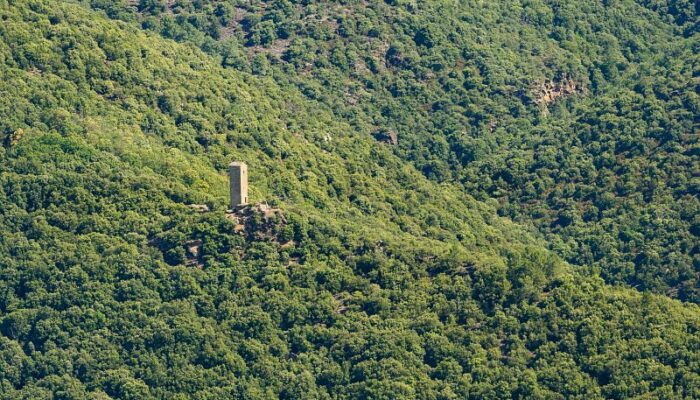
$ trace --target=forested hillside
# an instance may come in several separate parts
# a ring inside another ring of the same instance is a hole
[[[700,308],[695,304],[629,288],[610,286],[592,272],[569,264],[587,226],[582,219],[541,232],[528,225],[530,208],[543,207],[541,221],[563,218],[543,200],[519,203],[518,186],[504,178],[498,202],[479,174],[511,150],[527,151],[533,139],[575,158],[573,146],[558,148],[550,139],[575,140],[567,132],[605,102],[608,95],[592,96],[594,90],[656,98],[625,87],[627,72],[621,71],[618,84],[606,83],[550,104],[548,113],[481,75],[475,88],[464,86],[466,62],[453,90],[440,87],[455,67],[426,67],[427,51],[450,54],[424,45],[416,31],[403,68],[386,61],[359,74],[323,63],[326,52],[318,50],[297,65],[275,46],[299,33],[290,28],[286,40],[276,24],[287,17],[254,17],[224,2],[191,2],[192,15],[179,15],[178,2],[73,2],[0,0],[0,273],[0,399],[290,399],[679,398],[700,398]],[[662,118],[680,131],[669,143],[679,150],[665,158],[675,177],[688,174],[678,194],[662,178],[664,199],[642,197],[636,204],[613,195],[609,214],[600,211],[612,231],[626,227],[638,242],[665,259],[677,253],[677,274],[685,264],[690,273],[674,281],[649,266],[661,292],[681,284],[685,299],[693,301],[694,211],[692,130],[696,92],[680,84],[692,66],[692,50],[671,68],[647,67],[669,77],[681,92],[657,101]],[[248,162],[253,202],[267,202],[282,213],[268,220],[253,212],[242,234],[226,215],[227,193],[226,166],[234,159]],[[689,17],[655,6],[639,13],[661,26],[640,24],[674,37],[679,53],[693,45]],[[418,9],[414,3],[367,5],[356,4],[346,18],[373,13],[366,31],[401,27],[382,20],[378,10],[393,9],[401,19]],[[634,264],[633,247],[603,251],[582,266],[601,269],[606,279],[629,282],[637,270],[617,272],[609,251]],[[287,18],[296,30],[309,29],[309,44],[332,44],[341,27],[320,12],[335,9],[307,3],[304,13],[316,7],[319,25],[335,27],[313,33],[303,22],[317,18]],[[662,212],[669,229],[638,232],[631,217],[648,218],[647,212]],[[494,127],[467,114],[459,122],[453,108],[484,108],[479,115],[503,117]],[[511,177],[535,184],[539,169],[526,164]],[[273,41],[257,43],[252,26],[272,26]],[[512,58],[513,70],[547,75],[549,69],[520,64]],[[467,147],[485,151],[469,163],[461,159]],[[202,241],[196,264],[185,245]],[[560,187],[559,177],[541,177],[550,188]],[[447,127],[458,122],[467,142],[452,141],[462,132]],[[481,23],[464,24],[488,32],[489,17]],[[574,60],[551,43],[561,62]],[[196,213],[191,204],[207,204],[210,212]],[[568,169],[554,164],[547,173],[564,174]],[[623,246],[617,237],[601,241],[607,246]],[[514,57],[522,51],[506,46],[499,50]],[[475,14],[451,12],[445,18],[465,18]],[[393,84],[406,89],[403,95],[389,92]],[[271,12],[288,4],[280,2],[263,8]],[[652,124],[632,115],[618,119]],[[503,79],[517,79],[519,74],[500,72]],[[377,44],[357,37],[347,43]],[[604,170],[618,177],[614,162]],[[590,184],[594,194],[607,187]],[[651,163],[642,151],[635,159]]]
[[[698,200],[698,72],[699,55],[697,4],[691,1],[588,1],[564,2],[558,0],[427,2],[405,1],[349,2],[210,0],[192,2],[155,0],[130,2],[92,0],[89,4],[115,18],[136,23],[167,38],[194,44],[218,58],[223,66],[274,78],[283,88],[295,88],[354,127],[356,134],[397,139],[396,153],[434,181],[460,183],[466,192],[480,199],[498,198],[500,214],[539,228],[553,250],[569,261],[602,276],[608,282],[658,292],[692,302],[700,301],[698,244],[700,204]]]

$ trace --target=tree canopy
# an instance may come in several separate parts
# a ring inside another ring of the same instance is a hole
[[[0,399],[259,399],[656,398],[700,398],[700,310],[697,305],[697,237],[696,138],[692,137],[698,102],[691,83],[696,45],[691,5],[611,2],[565,5],[558,2],[527,2],[514,10],[477,2],[452,10],[441,2],[392,1],[381,3],[178,1],[0,2],[0,348]],[[253,213],[242,234],[227,215],[226,166],[234,159],[249,163],[252,202],[267,202],[284,216],[267,219]],[[543,105],[531,88],[570,94]],[[187,242],[201,241],[198,266],[188,262]],[[190,204],[207,204],[211,212],[196,213]],[[657,50],[673,37],[663,58]],[[672,293],[686,303],[653,292]],[[643,292],[610,282],[637,285]],[[634,24],[617,24],[632,15]]]

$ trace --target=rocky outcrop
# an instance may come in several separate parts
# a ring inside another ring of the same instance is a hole
[[[207,204],[189,204],[188,207],[194,211],[199,213],[203,213],[211,211],[210,210]]]
[[[198,268],[203,268],[203,263],[201,258],[203,242],[201,239],[194,239],[196,240],[191,240],[185,243],[184,248],[185,246],[187,261],[186,259],[185,265],[191,266],[195,266]]]
[[[376,140],[393,145],[398,145],[398,135],[393,129],[389,128],[387,129],[380,129],[372,133],[372,135]]]
[[[583,88],[570,77],[566,76],[556,81],[549,80],[537,85],[534,90],[535,98],[535,103],[546,109],[547,106],[558,99],[558,98],[582,92]]]
[[[270,206],[265,203],[257,203],[257,204],[246,206],[226,214],[226,218],[234,222],[234,230],[246,236],[251,240],[260,240],[269,239],[275,241],[283,242],[280,237],[283,230],[287,223],[286,219],[280,209]]]

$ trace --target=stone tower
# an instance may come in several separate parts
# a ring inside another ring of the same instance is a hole
[[[231,209],[235,209],[241,206],[248,204],[248,178],[247,165],[243,162],[232,162],[229,166],[230,192],[230,205]]]

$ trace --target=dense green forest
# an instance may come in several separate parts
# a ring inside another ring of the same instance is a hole
[[[700,309],[698,303],[697,90],[696,14],[692,2],[582,2],[578,5],[533,1],[526,4],[414,2],[361,2],[99,1],[0,0],[0,289],[0,399],[295,399],[700,398]],[[253,208],[241,234],[225,214],[228,198],[225,169],[232,159],[248,162],[253,202],[267,202],[281,213],[268,219]],[[196,266],[185,246],[195,239],[202,243]],[[190,204],[207,204],[211,212],[195,213]]]
[[[467,193],[479,199],[498,198],[499,214],[538,228],[547,239],[550,247],[568,261],[602,276],[607,282],[662,293],[688,301],[700,302],[700,262],[697,245],[700,221],[697,121],[700,113],[697,2],[687,1],[636,1],[630,0],[563,2],[558,0],[429,2],[408,1],[342,2],[214,0],[186,1],[149,0],[137,2],[91,0],[87,3],[114,18],[136,23],[167,38],[194,44],[219,59],[222,66],[271,77],[284,88],[294,88],[352,125],[357,134],[399,138],[395,153],[433,180],[460,184]]]

